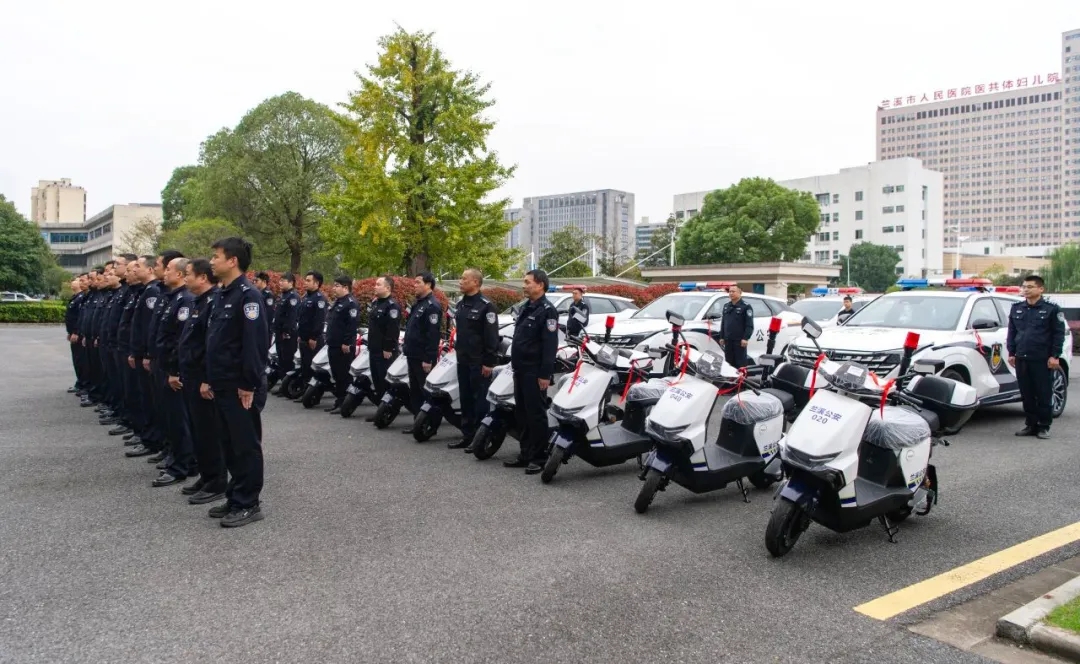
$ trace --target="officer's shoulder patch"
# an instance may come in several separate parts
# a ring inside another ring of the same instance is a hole
[[[253,321],[259,318],[259,304],[254,302],[244,303],[243,309],[245,317]]]
[[[390,318],[394,319],[398,318],[399,312],[400,311],[396,308],[392,308],[389,310],[389,314]]]
[[[349,314],[352,318],[356,318],[358,314],[358,312],[356,308],[355,307],[350,309]]]
[[[317,305],[319,309],[325,308],[326,304],[325,300],[319,299]]]
[[[547,330],[550,332],[554,332],[557,328],[557,323],[558,323],[557,319],[547,319],[546,324]]]
[[[146,300],[146,304],[149,309],[154,309],[155,306],[158,298],[156,297],[148,297]]]
[[[751,305],[747,304],[745,305],[746,311],[746,312],[752,315],[753,313],[753,309]]]
[[[489,324],[493,324],[496,322],[497,318],[495,312],[488,312],[486,315],[486,319]]]
[[[190,315],[190,311],[189,307],[185,306],[184,307],[180,307],[177,313],[177,319],[182,322],[187,320]]]
[[[269,305],[273,303],[273,297],[271,296],[267,296],[266,299],[266,303]]]
[[[439,318],[437,313],[433,313],[428,316],[428,318],[430,323],[434,325],[438,323],[438,318]]]
[[[247,285],[243,284],[240,285],[242,293],[243,292],[245,292],[251,288]]]
[[[290,305],[292,306],[296,306],[297,302],[297,297],[296,299],[295,297],[290,299]]]

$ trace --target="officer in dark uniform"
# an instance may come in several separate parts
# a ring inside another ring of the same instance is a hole
[[[199,258],[191,261],[187,266],[185,278],[186,288],[195,298],[182,330],[178,346],[179,378],[188,412],[190,429],[199,476],[197,480],[181,489],[182,494],[189,496],[188,502],[193,505],[207,504],[224,498],[227,481],[224,460],[219,440],[217,414],[213,401],[202,396],[202,386],[209,390],[206,368],[206,332],[211,310],[217,298],[216,278],[208,260]]]
[[[575,288],[571,291],[573,300],[568,309],[568,319],[566,325],[566,331],[569,336],[580,337],[584,331],[588,324],[591,311],[590,305],[583,298],[582,288]],[[584,322],[578,321],[575,316],[576,312],[584,315]]]
[[[335,402],[332,407],[324,409],[331,414],[339,414],[341,404],[346,396],[346,390],[351,382],[350,365],[355,355],[357,332],[359,325],[359,305],[351,292],[352,278],[346,275],[336,277],[332,291],[336,297],[328,315],[326,337],[330,371],[334,381]]]
[[[263,518],[259,501],[264,479],[261,412],[266,400],[265,369],[268,357],[267,337],[268,333],[264,298],[243,275],[251,262],[251,244],[237,236],[215,241],[211,266],[221,285],[220,295],[211,312],[207,333],[206,352],[207,383],[202,396],[213,399],[219,415],[219,433],[227,469],[231,478],[226,490],[226,503],[209,509],[208,516],[221,519],[222,527],[243,526]]]
[[[301,358],[300,377],[302,384],[306,385],[312,377],[311,363],[316,353],[321,347],[323,342],[327,303],[325,296],[320,291],[323,284],[323,275],[316,271],[310,271],[305,275],[304,282],[306,294],[301,304],[301,308],[297,321],[297,338],[299,345]]]
[[[385,376],[390,365],[396,358],[399,348],[401,310],[396,300],[392,297],[394,285],[393,277],[388,275],[377,278],[375,285],[376,298],[370,303],[368,310],[368,337],[369,359],[373,387],[377,399],[381,398],[387,387]],[[371,423],[376,418],[370,414],[365,420]]]
[[[103,267],[96,267],[91,271],[92,277],[92,293],[87,310],[87,316],[84,322],[84,331],[83,342],[87,352],[87,362],[89,370],[90,380],[89,396],[91,401],[98,406],[99,411],[103,406],[104,398],[104,378],[102,374],[99,352],[100,322],[103,315],[106,298]]]
[[[70,285],[73,294],[67,305],[65,313],[65,329],[70,348],[74,373],[76,377],[73,386],[68,389],[68,393],[80,393],[83,387],[82,368],[78,348],[78,322],[79,312],[85,298],[82,275],[71,280]]]
[[[125,268],[125,279],[127,283],[120,320],[117,330],[116,341],[126,420],[125,425],[126,431],[110,430],[110,435],[124,435],[127,444],[134,445],[133,441],[143,421],[138,390],[138,380],[131,362],[131,332],[133,320],[144,285],[139,267],[138,257],[133,254],[124,254],[127,261]]]
[[[162,387],[162,408],[167,428],[167,436],[170,443],[170,453],[160,475],[151,483],[155,488],[179,483],[194,473],[194,453],[187,410],[180,377],[179,342],[184,325],[189,318],[194,307],[194,297],[187,290],[185,285],[188,260],[184,258],[174,258],[165,270],[165,284],[169,290],[162,296],[166,303],[157,329],[156,340],[161,373],[165,378],[165,383]]]
[[[139,457],[153,454],[163,446],[163,434],[160,425],[160,418],[155,411],[154,388],[149,359],[150,329],[154,319],[154,310],[160,297],[162,286],[156,271],[157,256],[145,255],[139,259],[139,269],[146,284],[143,290],[133,317],[131,339],[131,359],[138,377],[138,389],[141,399],[140,409],[145,422],[143,430],[137,432],[141,442],[125,453],[129,457]]]
[[[273,319],[273,324],[278,362],[278,373],[281,378],[294,369],[295,355],[297,348],[296,330],[298,317],[301,310],[299,294],[294,290],[295,278],[292,272],[285,272],[279,279],[281,293]],[[278,396],[285,396],[280,390]]]
[[[455,308],[457,371],[461,401],[461,423],[462,439],[448,443],[449,449],[470,448],[476,429],[487,413],[487,395],[492,371],[496,363],[499,337],[498,313],[493,303],[481,293],[483,278],[479,270],[470,268],[464,271],[459,281],[459,288],[463,296]]]
[[[95,406],[93,393],[94,387],[95,373],[92,366],[89,343],[91,336],[90,331],[97,292],[97,272],[93,269],[87,274],[85,281],[85,295],[79,311],[79,317],[76,324],[77,332],[76,344],[79,348],[80,357],[83,368],[84,383],[81,407]]]
[[[438,358],[441,333],[442,311],[440,304],[434,296],[435,279],[431,273],[425,272],[416,277],[417,298],[412,308],[407,322],[403,344],[403,352],[407,358],[411,406],[410,410],[415,415],[423,404],[426,377],[433,367]],[[413,430],[411,425],[402,431],[407,434],[411,434]]]
[[[739,368],[746,366],[747,362],[747,347],[754,330],[754,314],[750,305],[742,300],[742,289],[736,285],[729,288],[729,301],[723,306],[720,334],[720,342],[724,348],[725,360],[734,367]]]
[[[1064,315],[1059,306],[1043,299],[1044,280],[1036,275],[1029,275],[1023,279],[1022,290],[1026,301],[1015,303],[1010,310],[1006,343],[1009,356],[1009,364],[1015,368],[1026,419],[1025,426],[1016,436],[1036,436],[1041,439],[1048,439],[1052,416],[1053,370],[1060,370],[1060,358],[1063,348],[1066,324]]]
[[[844,324],[848,318],[855,313],[855,312],[852,306],[852,300],[850,296],[845,296],[843,299],[843,307],[837,315],[837,324]]]
[[[505,467],[524,468],[527,474],[540,473],[546,460],[548,433],[546,406],[543,400],[553,377],[558,338],[558,312],[545,296],[550,284],[546,272],[537,269],[527,272],[524,281],[524,292],[529,299],[516,318],[511,357],[511,364],[514,374],[515,407],[518,421],[525,424],[520,441],[521,452],[517,459],[504,461]]]
[[[273,292],[269,286],[270,281],[269,274],[264,271],[260,271],[255,275],[254,284],[264,299],[266,306],[265,310],[267,315],[269,328],[271,331],[270,344],[274,342],[273,333],[275,329],[276,299]]]
[[[118,359],[118,350],[117,337],[123,310],[123,301],[126,296],[127,290],[125,279],[126,269],[126,259],[119,257],[111,262],[107,270],[109,297],[102,329],[101,355],[108,386],[108,410],[99,422],[104,425],[119,425],[110,431],[118,431],[117,435],[127,433],[124,403],[123,380]]]
[[[167,267],[173,259],[183,257],[179,251],[167,250],[157,256],[154,269],[155,276],[162,282],[161,291],[155,303],[152,317],[148,324],[147,358],[144,362],[150,372],[152,383],[154,410],[153,416],[157,418],[157,429],[160,433],[162,443],[157,452],[146,460],[159,465],[159,470],[163,470],[167,464],[166,460],[169,455],[173,429],[170,423],[169,407],[170,399],[168,381],[161,360],[161,350],[157,334],[171,300],[174,289],[164,282]]]

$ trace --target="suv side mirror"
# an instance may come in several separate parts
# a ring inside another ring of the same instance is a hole
[[[994,330],[999,328],[998,322],[990,319],[976,319],[971,324],[971,329],[976,330]]]
[[[802,331],[809,337],[816,340],[822,335],[822,328],[814,321],[808,317],[804,317],[801,326]]]

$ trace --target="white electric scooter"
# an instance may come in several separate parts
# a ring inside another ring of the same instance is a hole
[[[766,548],[776,558],[788,553],[812,521],[840,533],[868,526],[875,518],[882,525],[890,542],[894,542],[898,524],[913,513],[926,516],[937,501],[939,483],[935,466],[929,463],[933,447],[947,442],[938,438],[941,431],[964,425],[977,406],[975,388],[934,374],[943,368],[940,362],[916,362],[912,373],[908,373],[912,353],[918,345],[918,334],[908,333],[898,378],[893,382],[878,378],[865,367],[852,362],[836,363],[820,355],[814,369],[816,389],[787,434],[782,459],[787,479],[778,488],[775,505],[766,529]],[[815,342],[822,328],[805,318],[802,331]]]
[[[364,399],[368,399],[372,404],[377,404],[378,400],[374,388],[370,367],[370,352],[367,342],[367,337],[365,333],[360,341],[360,346],[356,356],[350,365],[350,373],[352,380],[346,390],[346,394],[340,406],[340,413],[343,418],[348,418],[353,415],[357,407],[363,403]]]

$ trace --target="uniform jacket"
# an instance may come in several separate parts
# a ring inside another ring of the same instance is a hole
[[[403,347],[403,352],[407,358],[419,359],[425,363],[434,364],[438,357],[441,328],[442,310],[433,293],[424,298],[418,299],[413,306],[406,325]]]
[[[1060,357],[1063,348],[1066,323],[1064,315],[1059,306],[1041,298],[1033,305],[1029,305],[1026,300],[1013,304],[1010,311],[1007,335],[1007,349],[1010,355],[1023,359],[1043,360],[1053,357]]]
[[[526,373],[535,374],[539,378],[552,379],[558,340],[558,312],[545,296],[537,300],[526,303],[516,318],[511,357],[511,363],[515,373]]]
[[[456,306],[455,313],[457,362],[464,365],[478,365],[494,367],[496,363],[499,338],[498,314],[492,302],[480,293],[469,296],[464,296]]]
[[[267,320],[264,312],[265,300],[242,274],[222,289],[212,309],[207,329],[206,350],[206,371],[207,381],[213,389],[241,389],[245,391],[254,391],[264,384],[269,351],[265,342],[268,334]]]

